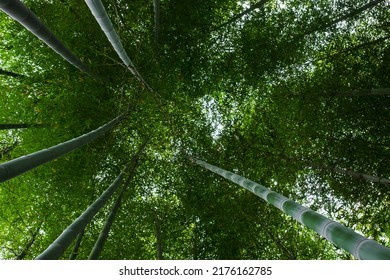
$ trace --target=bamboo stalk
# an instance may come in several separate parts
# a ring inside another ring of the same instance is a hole
[[[47,127],[47,125],[43,124],[27,124],[24,123],[20,124],[0,124],[0,130],[14,129],[27,128],[36,127],[34,128],[41,127]]]
[[[118,188],[122,180],[124,174],[127,170],[129,165],[127,165],[122,171],[111,185],[104,191],[102,195],[81,214],[73,223],[69,225],[50,246],[35,259],[40,260],[54,260],[60,258],[79,233],[83,231],[93,218],[99,211],[107,202],[108,200]]]
[[[161,5],[160,0],[153,0],[154,16],[154,39],[156,48],[158,48],[159,40],[160,38],[161,22],[160,16],[161,12]]]
[[[75,244],[71,253],[69,257],[69,260],[75,260],[77,257],[79,253],[79,248],[81,244],[82,239],[84,235],[85,229],[83,229],[77,236],[77,238]]]
[[[149,140],[148,138],[142,145],[139,149],[137,153],[133,156],[130,164],[131,168],[131,173],[128,177],[117,199],[114,204],[114,205],[107,218],[106,222],[103,227],[99,236],[88,258],[90,260],[97,260],[101,254],[103,250],[106,241],[112,225],[119,210],[123,198],[125,193],[129,186],[131,181],[134,176],[136,167],[137,167],[138,160],[141,154],[145,148]]]
[[[0,0],[0,9],[2,10],[12,18],[17,21],[28,30],[61,56],[70,63],[82,71],[88,74],[93,77],[97,76],[78,58],[62,43],[59,40],[38,18],[35,14],[30,11],[21,1],[17,0]]]
[[[101,136],[113,128],[126,114],[122,114],[108,123],[102,126],[97,129],[78,137],[73,139],[40,151],[32,153],[28,155],[17,158],[2,164],[0,164],[0,183],[9,180],[26,172],[41,165],[51,161],[68,153],[74,150],[83,146]]]
[[[10,71],[5,70],[0,68],[0,75],[3,75],[15,78],[24,78],[25,76],[21,74],[20,74]]]
[[[333,221],[318,213],[291,200],[286,197],[267,188],[257,183],[238,175],[198,159],[190,158],[191,161],[239,185],[250,191],[279,209],[307,227],[315,231],[337,246],[342,248],[354,256],[359,259],[363,259],[390,260],[390,249],[380,244],[361,235],[337,222]]]
[[[88,7],[98,23],[104,33],[118,55],[125,65],[134,76],[149,90],[153,92],[153,89],[148,85],[135,67],[124,49],[120,39],[113,26],[101,1],[99,0],[85,0]]]

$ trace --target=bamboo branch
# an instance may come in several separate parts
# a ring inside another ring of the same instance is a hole
[[[254,10],[258,8],[261,8],[265,3],[269,1],[270,0],[262,0],[250,6],[251,7],[238,14],[232,17],[231,19],[217,27],[216,29],[218,30],[227,25],[229,25],[233,23],[241,18],[245,15],[248,14]]]
[[[9,71],[2,69],[0,69],[0,75],[11,76],[9,77],[18,78],[24,78],[25,76],[21,74],[19,74]]]

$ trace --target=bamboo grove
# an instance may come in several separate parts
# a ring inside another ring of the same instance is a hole
[[[390,67],[390,4],[385,0],[313,1],[281,0],[230,1],[86,0],[82,4],[75,0],[0,0],[0,259],[356,259],[390,259]]]

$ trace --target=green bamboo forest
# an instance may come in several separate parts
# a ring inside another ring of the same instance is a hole
[[[93,260],[329,260],[390,259],[390,2],[386,0],[194,0],[0,0],[0,259],[7,260]]]

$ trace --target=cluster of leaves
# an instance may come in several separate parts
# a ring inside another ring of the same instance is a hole
[[[390,241],[389,185],[365,180],[362,174],[390,178],[388,159],[390,151],[390,90],[378,95],[367,94],[364,90],[390,88],[389,4],[384,0],[362,11],[368,1],[308,1],[286,0],[254,1],[188,1],[166,0],[161,2],[160,41],[154,42],[153,1],[107,0],[103,2],[129,56],[143,77],[155,90],[150,93],[119,63],[119,59],[86,6],[76,0],[46,1],[23,1],[58,37],[68,48],[102,78],[98,80],[81,73],[5,14],[0,12],[0,68],[17,73],[17,77],[0,75],[0,123],[41,124],[45,126],[0,131],[1,163],[51,146],[96,129],[130,107],[129,115],[109,133],[78,150],[0,185],[0,259],[35,258],[107,188],[145,139],[151,137],[138,165],[101,257],[108,259],[344,259],[350,256],[248,192],[190,163],[185,155],[194,156],[263,184],[388,246]],[[85,230],[77,258],[86,259],[111,208],[108,204]],[[265,4],[246,13],[246,9],[257,2]],[[353,171],[354,176],[336,171]]]

